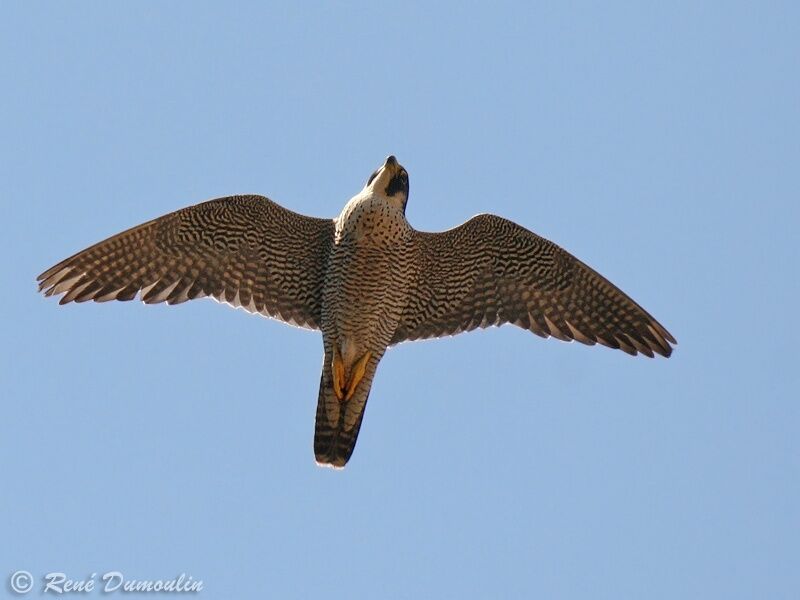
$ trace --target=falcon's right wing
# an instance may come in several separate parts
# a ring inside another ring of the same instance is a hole
[[[333,241],[334,221],[303,216],[286,209],[262,196],[249,195],[220,198],[179,210],[111,237],[61,262],[39,275],[39,288],[46,296],[64,294],[59,303],[88,301],[131,300],[139,294],[144,302],[174,304],[206,296],[300,326],[319,329],[323,284],[328,255]]]
[[[403,341],[451,335],[481,327],[511,323],[544,337],[552,336],[565,341],[576,340],[589,345],[599,343],[635,355],[639,352],[651,357],[656,353],[668,357],[676,340],[668,331],[634,301],[606,279],[570,254],[551,242],[504,218],[484,213],[453,229],[440,233],[416,233],[416,256],[420,269],[417,284],[410,291],[408,304],[393,339],[393,344]]]

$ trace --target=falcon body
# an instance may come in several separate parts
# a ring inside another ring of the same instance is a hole
[[[405,217],[405,202],[408,196],[408,176],[392,156],[383,167],[376,172],[362,191],[349,201],[336,221],[333,246],[328,261],[323,299],[321,327],[325,352],[318,403],[314,453],[320,463],[343,467],[354,446],[377,365],[394,336],[416,274],[414,268],[414,232]]]
[[[442,234],[415,231],[404,216],[409,192],[408,174],[391,155],[335,219],[322,219],[296,214],[261,196],[235,196],[209,201],[171,213],[109,238],[55,265],[37,277],[46,296],[63,294],[60,303],[133,299],[138,295],[145,303],[177,303],[208,296],[243,309],[322,332],[324,356],[319,390],[314,447],[317,463],[342,468],[352,456],[376,369],[388,346],[404,341],[451,335],[481,327],[511,323],[542,336],[618,348],[630,354],[669,356],[676,341],[670,333],[616,286],[555,244],[504,218],[482,214]]]

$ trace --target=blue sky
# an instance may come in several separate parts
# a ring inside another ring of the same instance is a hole
[[[796,598],[800,587],[800,405],[798,401],[798,167],[800,161],[800,11],[796,3],[591,3],[515,4],[339,3],[311,9],[251,2],[228,7],[199,3],[6,3],[0,21],[2,232],[2,404],[0,427],[0,574],[64,572],[76,580],[115,569],[137,579],[168,579],[184,572],[204,581],[203,598],[305,597]],[[671,360],[652,360],[540,338],[512,327],[399,346],[380,365],[355,455],[343,473],[316,468],[311,447],[321,354],[320,336],[202,300],[174,307],[124,303],[60,306],[35,294],[34,276],[55,262],[122,229],[209,197],[258,192],[302,213],[333,217],[391,152],[410,172],[409,221],[420,230],[447,229],[482,211],[502,214],[559,243],[604,274],[654,314],[681,342]]]

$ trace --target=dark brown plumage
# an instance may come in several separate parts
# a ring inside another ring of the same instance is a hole
[[[251,195],[221,198],[176,211],[113,236],[53,266],[38,277],[39,289],[47,296],[63,294],[59,303],[134,299],[138,294],[144,302],[176,304],[192,299],[210,296],[220,301],[304,327],[319,329],[326,259],[332,241],[333,221],[302,216],[286,209],[264,197]]]
[[[514,223],[495,215],[480,215],[449,231],[428,234],[414,230],[404,216],[409,190],[407,172],[390,156],[336,219],[320,219],[296,214],[261,196],[235,196],[213,200],[174,212],[109,238],[55,265],[39,276],[39,289],[48,296],[63,294],[59,303],[134,299],[137,295],[145,302],[174,304],[206,296],[302,327],[322,330],[324,359],[319,391],[314,449],[318,463],[343,468],[353,452],[376,370],[388,346],[404,341],[452,335],[478,328],[511,323],[542,336],[608,346],[632,354],[670,356],[675,339],[662,325],[613,284],[560,247]]]
[[[590,345],[598,343],[636,355],[638,351],[652,358],[655,353],[669,357],[676,339],[649,314],[613,284],[557,245],[502,217],[486,214],[475,217],[460,226],[442,233],[419,233],[416,245],[420,276],[409,296],[409,301],[391,343],[457,334],[477,328],[511,323],[544,337],[552,336],[565,341],[575,340]]]

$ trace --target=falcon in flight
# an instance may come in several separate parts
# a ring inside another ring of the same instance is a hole
[[[291,211],[260,195],[232,196],[212,200],[162,216],[102,241],[51,267],[38,277],[39,288],[46,296],[61,295],[60,303],[135,299],[137,295],[146,303],[176,304],[205,296],[256,313],[322,332],[324,355],[318,399],[314,448],[317,463],[342,468],[353,453],[376,369],[387,348],[404,341],[449,336],[479,328],[511,323],[541,336],[593,345],[597,343],[632,354],[670,356],[675,338],[639,305],[609,281],[557,245],[502,217],[483,213],[448,231],[431,233],[417,231],[407,222],[405,211],[409,193],[408,173],[391,155],[334,219],[307,217]]]

